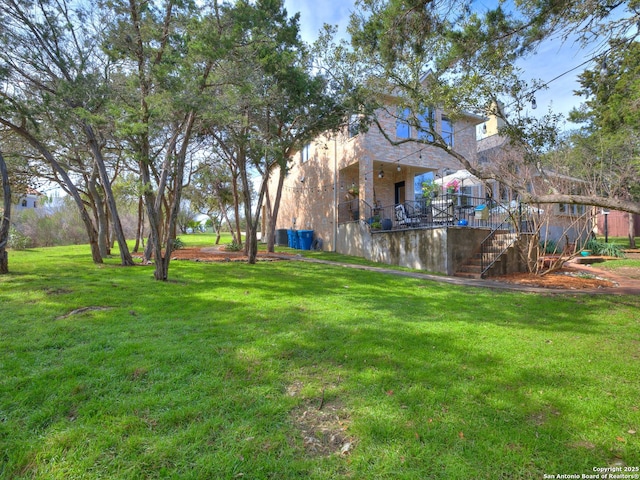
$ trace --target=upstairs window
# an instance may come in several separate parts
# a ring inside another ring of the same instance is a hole
[[[443,116],[441,123],[441,135],[446,144],[450,147],[454,147],[454,127],[452,123],[448,117]]]
[[[407,139],[412,138],[429,141],[433,141],[434,137],[431,133],[435,127],[435,110],[431,108],[426,109],[423,113],[413,116],[410,108],[398,109],[396,124],[396,137],[401,139],[403,138]]]
[[[406,139],[411,138],[411,128],[409,123],[410,111],[407,107],[403,110],[399,110],[398,117],[396,121],[396,138],[404,138]]]
[[[300,153],[301,163],[304,163],[308,161],[310,157],[309,158],[310,150],[310,145],[311,144],[307,143],[302,148]]]
[[[435,128],[435,111],[429,107],[423,114],[416,115],[419,122],[419,126],[417,134],[417,138],[421,140],[431,141],[430,142],[434,141],[434,137],[432,133]]]

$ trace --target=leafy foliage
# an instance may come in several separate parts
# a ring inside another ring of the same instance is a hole
[[[175,250],[179,250],[184,248],[185,247],[185,243],[184,242],[180,237],[176,237],[173,241],[173,247]]]
[[[28,248],[32,245],[31,239],[26,235],[19,231],[16,227],[12,225],[9,230],[8,247],[17,250],[24,250]]]
[[[601,242],[595,239],[589,239],[585,244],[584,249],[591,251],[593,255],[615,257],[624,258],[625,254],[623,248],[619,245],[615,243],[609,243]]]

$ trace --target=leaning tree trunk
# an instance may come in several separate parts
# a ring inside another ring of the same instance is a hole
[[[3,205],[4,205],[2,217],[0,220],[0,274],[5,274],[9,273],[8,262],[8,253],[6,249],[8,244],[10,223],[11,207],[11,191],[9,182],[7,166],[1,151],[0,153],[0,174],[3,191]]]
[[[85,226],[92,255],[93,263],[100,264],[104,262],[98,246],[97,233],[78,190],[66,171],[56,160],[50,151],[35,137],[23,126],[19,126],[1,117],[0,122],[26,140],[35,150],[39,152],[50,165],[65,185],[67,191],[71,196],[78,207],[81,219]]]
[[[137,253],[140,247],[140,244],[142,241],[144,249],[144,241],[143,237],[144,233],[144,220],[143,205],[143,201],[142,197],[138,197],[138,205],[137,224],[135,245],[132,251]]]
[[[242,248],[243,244],[241,228],[240,219],[240,208],[239,206],[240,202],[239,198],[240,198],[237,179],[237,175],[232,172],[232,192],[234,200],[234,209],[235,227],[232,228],[230,224],[231,233],[235,240],[237,245]]]
[[[94,160],[95,165],[97,167],[105,198],[104,199],[111,217],[111,222],[119,248],[122,266],[133,266],[134,262],[129,251],[119,215],[116,203],[100,146],[93,130],[89,125],[85,123],[84,128]]]
[[[636,247],[635,238],[636,233],[635,232],[635,215],[631,213],[628,213],[628,232],[630,248],[633,249],[637,248]]]

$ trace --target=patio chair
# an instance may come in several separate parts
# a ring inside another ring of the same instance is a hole
[[[437,200],[433,201],[431,205],[432,207],[433,223],[440,224],[453,224],[455,219],[454,216],[454,208],[452,200],[448,199],[449,200]]]
[[[395,206],[395,211],[396,219],[399,225],[405,227],[416,225],[420,225],[420,218],[418,217],[408,215],[406,210],[404,204],[399,204]]]

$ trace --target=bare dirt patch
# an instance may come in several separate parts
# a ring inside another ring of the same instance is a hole
[[[58,316],[57,319],[65,319],[72,316],[82,314],[87,312],[96,311],[109,310],[113,307],[99,306],[86,306],[88,307],[83,307],[75,309],[64,315]]]
[[[353,447],[353,440],[348,437],[346,433],[349,420],[342,406],[336,401],[325,402],[320,409],[316,402],[308,402],[293,411],[291,415],[294,425],[302,436],[305,453],[311,457],[328,456],[335,454],[342,455],[348,455]]]
[[[640,292],[640,267],[621,267],[613,268],[613,263],[618,260],[612,257],[594,257],[594,262],[590,264],[582,258],[567,261],[560,271],[541,276],[530,274],[516,274],[491,278],[494,280],[530,286],[553,289],[568,289],[573,290],[600,289],[630,293]],[[633,259],[640,259],[640,252],[632,251],[626,251],[626,258]],[[612,268],[606,268],[611,261]]]
[[[291,411],[290,415],[291,421],[302,437],[305,454],[311,457],[324,457],[334,455],[349,455],[355,443],[353,439],[346,434],[350,421],[348,414],[338,399],[334,398],[327,399],[325,395],[326,391],[322,389],[321,399],[309,399],[305,401],[298,407]],[[287,387],[287,395],[295,397],[300,395],[304,387],[303,382],[297,380]]]

